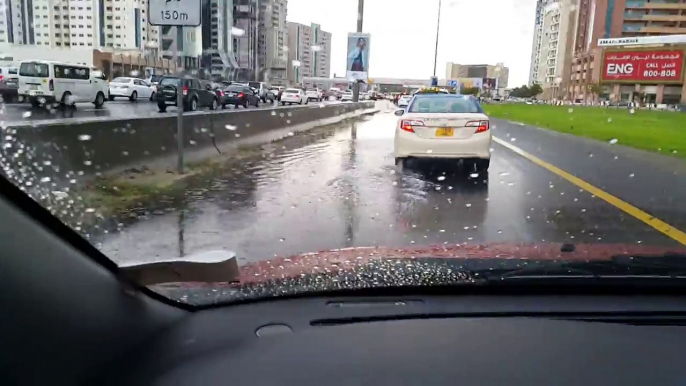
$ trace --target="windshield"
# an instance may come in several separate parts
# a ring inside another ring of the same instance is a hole
[[[239,92],[243,92],[244,90],[244,86],[233,85],[226,88],[226,91]]]
[[[165,77],[167,78],[162,78],[160,82],[159,83],[160,86],[165,86],[169,85],[174,86],[178,86],[179,82],[179,78]]]
[[[157,265],[175,273],[137,282],[181,303],[206,304],[363,288],[482,284],[481,263],[501,275],[510,269],[569,262],[607,262],[617,256],[683,256],[686,240],[686,44],[677,32],[685,27],[683,1],[613,1],[541,0],[367,0],[360,11],[356,0],[244,1],[202,7],[203,25],[185,28],[183,44],[175,44],[174,27],[152,27],[141,3],[141,26],[135,18],[107,21],[91,37],[79,27],[66,38],[64,16],[46,12],[32,34],[18,27],[4,39],[0,109],[0,174],[31,198],[33,216],[50,214],[70,228],[54,230],[55,237],[79,235],[86,242],[121,268],[121,274]],[[584,268],[536,273],[556,280],[582,273],[599,280]],[[18,81],[7,83],[9,67],[19,67]],[[23,13],[12,22],[28,26],[35,21]],[[141,78],[149,77],[158,87],[141,87]],[[682,276],[673,265],[660,263],[664,270]],[[641,18],[627,18],[641,7]]]
[[[44,63],[24,62],[26,63],[21,63],[19,71],[19,76],[40,77],[49,77],[49,65]]]
[[[407,112],[414,113],[434,113],[438,114],[445,113],[481,113],[483,112],[477,102],[468,97],[452,97],[448,96],[442,97],[438,96],[428,97],[417,96],[410,105]]]

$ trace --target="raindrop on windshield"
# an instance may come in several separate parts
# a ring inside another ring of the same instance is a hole
[[[635,112],[635,109],[633,108],[631,109],[630,109],[629,113],[632,114],[636,113]]]
[[[91,139],[91,135],[85,134],[81,134],[83,135],[79,135],[78,138],[79,141],[89,141]]]
[[[29,111],[22,114],[23,119],[24,118],[28,118],[31,117],[32,113]]]
[[[475,172],[476,173],[471,173],[470,176],[472,178],[476,178],[480,175],[479,174]]]
[[[434,151],[430,150],[426,150],[427,155],[428,154],[430,154]]]
[[[446,179],[446,177],[444,176],[438,176],[437,179],[438,181],[442,181]]]
[[[289,132],[288,135],[289,136],[294,136],[294,133],[293,132]]]
[[[608,142],[611,144],[615,144],[619,141],[615,138],[612,139]]]
[[[473,205],[470,203],[465,204],[466,207],[470,207]]]
[[[92,161],[88,160],[87,160],[83,162],[84,164],[84,165],[88,166],[92,165]]]
[[[568,113],[573,113],[574,109],[573,111],[573,108],[569,108],[568,111]]]
[[[95,209],[93,208],[87,208],[86,211],[87,213],[91,213],[95,212]]]
[[[515,142],[516,141],[516,137],[515,139],[514,137],[510,139],[511,142]]]
[[[272,116],[276,116],[276,112],[274,111],[272,111],[271,114]]]
[[[608,118],[607,122],[610,123],[612,122],[612,118]]]
[[[44,183],[46,182],[50,182],[51,181],[50,177],[44,177],[39,180]]]
[[[229,124],[225,125],[225,128],[228,130],[233,131],[237,129],[237,127],[233,125],[227,125]],[[275,112],[272,112],[272,115],[275,115]]]
[[[507,176],[511,174],[508,172],[502,172],[498,174],[500,175],[498,176]]]
[[[628,176],[631,178],[632,178],[636,175],[633,173],[632,173]]]

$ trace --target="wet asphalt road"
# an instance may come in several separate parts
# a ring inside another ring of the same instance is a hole
[[[211,250],[224,249],[236,252],[240,261],[255,261],[291,254],[357,246],[401,247],[437,244],[546,243],[556,242],[657,245],[675,247],[678,243],[649,226],[495,142],[490,172],[472,178],[469,172],[450,163],[421,163],[410,169],[400,170],[394,164],[392,152],[396,118],[390,110],[361,120],[311,130],[262,147],[260,155],[207,180],[187,192],[182,205],[145,216],[95,241],[104,253],[117,262],[139,262],[166,259]],[[493,134],[583,178],[645,210],[652,210],[683,230],[686,217],[686,187],[684,162],[679,160],[557,134],[493,119]],[[631,178],[626,168],[637,168]]]
[[[7,123],[11,122],[13,123],[31,121],[38,121],[64,119],[74,119],[99,117],[104,118],[110,117],[118,119],[129,117],[156,117],[176,114],[176,108],[171,105],[165,113],[160,113],[156,104],[150,101],[142,100],[135,102],[131,102],[123,98],[119,98],[114,101],[107,101],[102,109],[96,109],[92,103],[77,103],[75,108],[60,108],[51,110],[44,108],[34,109],[27,103],[0,104],[0,122]],[[282,106],[269,103],[262,103],[259,108],[267,108],[280,107]],[[334,103],[341,103],[336,101],[326,101],[325,104]],[[317,106],[317,102],[311,102],[310,106]],[[199,108],[199,111],[205,111],[209,109],[205,108]],[[227,106],[227,109],[234,109],[234,106]],[[250,107],[247,109],[255,109],[255,107]],[[242,106],[239,110],[243,110]]]

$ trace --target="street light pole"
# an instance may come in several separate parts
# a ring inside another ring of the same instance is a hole
[[[436,33],[435,52],[433,74],[434,78],[436,76],[437,58],[438,47],[439,41],[440,19],[441,11],[441,0],[439,0],[438,10],[437,27]]]
[[[364,4],[364,0],[358,0],[358,4],[357,27],[357,32],[362,32],[363,26],[363,18]],[[353,88],[353,102],[359,102],[360,81],[359,80],[354,83]]]

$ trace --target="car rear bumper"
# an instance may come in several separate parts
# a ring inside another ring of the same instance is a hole
[[[301,99],[296,97],[292,97],[282,96],[281,98],[281,102],[294,103],[300,103],[301,101]]]
[[[235,97],[223,97],[221,100],[221,104],[224,105],[234,104],[241,105],[245,103],[246,103],[246,101],[242,99]]]
[[[470,138],[464,139],[428,139],[420,138],[414,133],[396,129],[394,152],[396,158],[416,157],[417,158],[473,158],[490,159],[491,135],[490,131],[483,133],[473,134]]]

